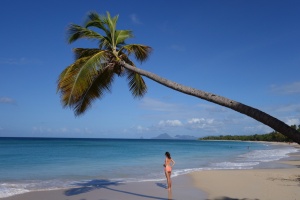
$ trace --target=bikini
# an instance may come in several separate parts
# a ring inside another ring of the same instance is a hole
[[[170,172],[172,171],[172,167],[170,165],[166,165],[165,170],[165,171]]]
[[[167,172],[171,172],[172,170],[172,166],[171,168],[170,164],[166,164],[165,167],[165,171]]]

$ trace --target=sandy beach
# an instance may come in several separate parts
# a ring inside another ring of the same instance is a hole
[[[0,200],[139,200],[143,199],[164,200],[174,199],[181,200],[185,199],[189,200],[193,200],[206,199],[205,194],[200,190],[194,187],[189,176],[181,176],[173,178],[173,189],[170,193],[166,188],[166,181],[157,182],[153,181],[136,183],[126,183],[126,184],[115,182],[109,182],[102,180],[95,180],[88,183],[83,184],[79,187],[75,187],[70,189],[64,190],[41,191],[25,193],[20,195],[12,196],[7,198],[3,198]]]
[[[279,162],[290,166],[288,168],[262,169],[240,170],[221,170],[203,171],[195,172],[189,175],[193,180],[194,184],[200,189],[204,191],[208,197],[208,200],[300,200],[300,155],[299,152],[295,154],[292,154],[289,160]]]
[[[210,170],[194,172],[190,174],[178,176],[173,178],[173,188],[171,193],[166,190],[166,181],[153,181],[129,183],[113,182],[105,180],[95,180],[88,182],[80,183],[69,189],[62,190],[40,191],[31,192],[0,199],[7,200],[116,200],[120,199],[125,200],[133,200],[148,199],[165,200],[169,199],[180,200],[284,200],[300,200],[300,152],[291,154],[287,159],[276,162],[283,165],[273,165],[278,167],[261,169],[241,170]],[[295,148],[300,148],[296,144]]]

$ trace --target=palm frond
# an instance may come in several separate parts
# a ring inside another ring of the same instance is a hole
[[[75,48],[74,50],[73,48],[74,55],[75,53],[75,58],[76,60],[84,57],[88,57],[92,56],[97,53],[101,51],[100,49],[96,48]]]
[[[142,97],[146,94],[147,90],[147,87],[141,75],[132,71],[126,69],[125,72],[126,72],[129,89],[133,96],[133,97],[137,98],[141,98]],[[120,57],[123,60],[130,65],[135,67],[134,63],[129,59],[127,55],[123,53]]]
[[[83,93],[89,86],[93,80],[95,75],[99,72],[96,71],[106,62],[107,58],[106,52],[105,51],[101,51],[89,57],[85,57],[78,60],[71,66],[73,70],[69,70],[69,74],[63,79],[62,84],[62,90],[64,94],[62,96],[64,104],[70,106],[74,104]]]
[[[93,39],[100,40],[104,38],[105,37],[96,32],[87,28],[74,24],[71,24],[68,28],[68,33],[69,37],[68,38],[68,42],[71,43],[79,39],[84,38],[89,39]]]
[[[77,75],[84,64],[89,59],[87,58],[83,58],[76,60],[73,64],[69,66],[67,71],[64,75],[63,78],[59,80],[59,88],[61,96],[62,103],[64,107],[65,107],[71,104],[70,102],[74,102],[69,99],[73,99],[73,100],[77,98],[73,93],[72,95],[72,90],[74,86],[75,78],[76,80]]]
[[[104,49],[111,50],[112,49],[111,46],[111,41],[110,43],[111,39],[107,37],[105,37],[99,41],[99,49]]]
[[[62,87],[62,83],[66,75],[67,74],[68,74],[69,69],[70,71],[70,66],[67,67],[62,71],[57,80],[57,91],[56,91],[57,93],[61,91],[63,86]]]
[[[71,92],[76,75],[80,69],[80,68],[87,60],[87,58],[82,58],[77,60],[74,63],[67,67],[59,77],[58,82],[58,86],[57,90],[60,92],[61,96],[61,101],[63,105],[63,107],[65,107],[69,105],[69,100],[71,97],[73,98],[74,98],[74,94],[73,97],[72,96],[71,93]]]
[[[129,89],[132,94],[134,98],[139,98],[143,97],[146,93],[147,92],[147,88],[146,84],[143,79],[141,75],[132,71],[128,70],[126,70],[127,74],[127,77]]]
[[[111,17],[109,12],[107,12],[106,22],[108,26],[109,30],[110,35],[109,33],[108,36],[109,38],[109,35],[111,39],[111,43],[113,47],[116,47],[116,42],[115,38],[116,26],[118,18],[118,15],[117,15],[112,18]]]
[[[73,107],[76,116],[83,114],[89,107],[91,107],[92,102],[96,99],[101,99],[104,95],[106,92],[110,92],[111,90],[111,86],[114,79],[114,74],[112,70],[108,67],[105,68],[99,72],[90,85],[85,91],[83,94]]]
[[[139,61],[141,62],[145,61],[149,57],[152,50],[152,48],[148,46],[144,45],[136,44],[128,44],[130,45],[126,45],[121,48],[120,51],[124,51],[128,56],[132,54],[134,54],[135,58]]]
[[[106,17],[104,16],[100,16],[98,13],[94,12],[90,12],[87,17],[87,19],[84,26],[87,28],[90,27],[96,27],[102,30],[107,34],[109,33],[109,31],[106,27]]]
[[[115,33],[115,35],[116,45],[120,44],[124,44],[125,40],[133,37],[133,35],[132,31],[128,30],[117,30]]]

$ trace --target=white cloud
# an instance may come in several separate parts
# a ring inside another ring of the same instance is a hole
[[[291,104],[275,106],[268,108],[268,113],[289,125],[293,125],[296,124],[296,125],[300,124],[300,103],[298,104]]]
[[[193,118],[191,119],[190,119],[186,122],[189,124],[212,124],[214,121],[214,119],[210,119],[198,118]]]
[[[188,124],[197,124],[202,123],[206,120],[204,118],[198,119],[200,118],[193,118],[188,120]]]
[[[68,127],[55,128],[55,129],[53,128],[41,126],[34,126],[32,129],[34,133],[45,133],[58,134],[62,134],[71,133],[69,134],[78,133],[93,133],[87,128],[66,128]]]
[[[153,133],[159,131],[163,131],[169,133],[198,135],[211,134],[217,135],[222,134],[222,135],[229,134],[234,135],[257,134],[261,134],[271,132],[273,129],[247,116],[220,106],[212,104],[205,104],[187,105],[164,102],[157,99],[146,98],[140,103],[141,108],[153,111],[146,114],[151,117],[152,124],[141,128],[141,130],[147,128],[148,133]],[[285,122],[290,125],[300,123],[300,103],[272,106],[264,109],[270,114]]]
[[[300,125],[300,119],[298,118],[290,118],[292,119],[287,119],[286,122],[286,124],[291,125]]]
[[[136,14],[131,14],[130,17],[131,21],[136,24],[142,24],[140,20],[139,19]]]
[[[300,94],[300,82],[295,82],[293,83],[292,83],[284,85],[279,86],[275,85],[271,86],[271,88],[272,92],[280,94],[288,95],[295,94]]]
[[[204,129],[209,130],[210,128],[210,130],[214,129],[215,131],[215,126],[217,126],[220,124],[216,123],[214,125],[215,120],[213,119],[197,118],[193,118],[188,120],[187,121],[186,127],[189,129]]]
[[[136,127],[136,128],[138,132],[142,132],[149,131],[149,128],[145,127],[139,125],[139,126]]]
[[[181,121],[177,120],[162,120],[159,122],[159,126],[165,126],[163,127],[168,126],[173,127],[182,126],[183,125]]]
[[[15,104],[15,100],[11,98],[7,97],[0,97],[0,103],[7,104]]]

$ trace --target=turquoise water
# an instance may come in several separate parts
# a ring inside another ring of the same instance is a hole
[[[0,198],[35,190],[46,190],[64,188],[69,187],[79,182],[93,180],[104,180],[130,182],[155,180],[156,181],[164,179],[163,167],[164,159],[164,152],[169,151],[172,157],[176,162],[173,171],[173,176],[184,174],[194,171],[200,170],[223,169],[249,169],[260,166],[261,163],[265,163],[281,159],[287,156],[288,153],[297,152],[295,148],[287,146],[271,145],[267,145],[263,143],[219,141],[168,140],[145,140],[123,139],[64,139],[30,138],[0,138]]]

